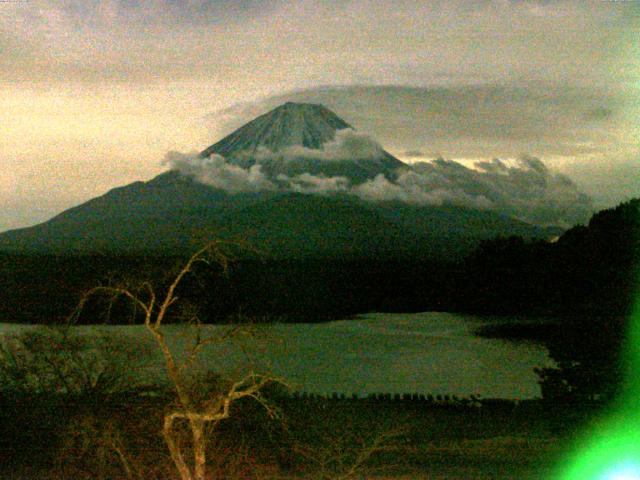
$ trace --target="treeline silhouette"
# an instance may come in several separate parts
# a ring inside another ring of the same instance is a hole
[[[457,266],[439,261],[421,261],[414,263],[407,259],[372,258],[356,260],[326,259],[300,260],[263,260],[254,258],[233,262],[225,273],[218,266],[196,265],[195,274],[186,279],[180,289],[179,297],[190,302],[202,321],[222,323],[236,321],[240,315],[263,321],[314,322],[336,319],[371,311],[411,311],[444,310],[446,298],[453,298],[450,291],[455,287],[451,273]],[[172,277],[171,272],[185,260],[177,256],[111,256],[95,255],[73,256],[23,256],[0,254],[0,284],[3,300],[0,304],[0,321],[47,324],[64,322],[87,290],[97,285],[121,285],[136,286],[148,280],[160,290]],[[84,323],[128,323],[132,320],[125,306],[116,304],[116,308],[110,308],[110,319],[104,318],[104,308],[87,308],[80,321]]]
[[[555,242],[525,242],[520,237],[500,238],[484,242],[465,260],[462,270],[465,278],[460,279],[460,308],[469,312],[566,316],[625,315],[629,313],[636,285],[635,268],[640,258],[640,210],[640,200],[636,199],[622,204],[615,208],[601,211],[593,216],[587,226],[577,226],[570,229]]]
[[[637,268],[640,263],[640,199],[634,199],[616,207],[596,213],[586,226],[577,226],[569,230],[554,243],[539,242],[527,243],[518,238],[497,239],[483,244],[466,260],[462,269],[467,277],[461,284],[460,308],[467,312],[549,316],[560,321],[553,325],[510,325],[485,329],[484,333],[493,336],[516,338],[535,338],[545,343],[558,367],[538,369],[543,396],[555,402],[584,402],[608,400],[620,393],[627,367],[621,355],[635,298],[639,290]]]

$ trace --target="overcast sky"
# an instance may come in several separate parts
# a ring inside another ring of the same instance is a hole
[[[638,127],[640,76],[640,2],[634,1],[364,1],[339,1],[71,0],[17,0],[0,4],[0,230],[33,224],[117,186],[156,175],[168,167],[160,165],[168,150],[190,151],[205,148],[232,126],[279,100],[286,93],[324,102],[356,127],[373,133],[388,150],[406,160],[424,160],[439,155],[452,159],[484,159],[529,154],[570,175],[601,206],[640,194]]]

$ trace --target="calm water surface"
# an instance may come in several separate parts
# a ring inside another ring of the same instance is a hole
[[[299,391],[327,394],[337,392],[346,394],[395,393],[454,394],[461,396],[479,394],[483,397],[530,398],[541,396],[533,367],[553,364],[544,347],[531,343],[479,338],[473,335],[473,329],[492,320],[481,317],[432,312],[413,314],[367,314],[356,319],[317,324],[278,324],[258,327],[254,332],[257,338],[241,342],[257,370],[268,368],[286,379]],[[157,381],[164,376],[163,364],[150,336],[142,326],[76,327],[89,335],[100,333],[133,343],[141,354],[130,368],[138,368],[144,381]],[[200,368],[232,372],[247,364],[247,356],[238,345],[207,348],[200,357]],[[173,349],[178,355],[191,343],[192,333],[186,327],[168,325],[166,332]],[[202,328],[202,336],[213,335],[223,327],[207,326]],[[14,332],[26,327],[4,325],[3,332]]]
[[[374,392],[452,394],[463,396],[480,393],[483,397],[530,398],[541,395],[533,367],[553,364],[544,347],[531,343],[479,338],[473,335],[473,330],[488,321],[479,317],[430,312],[415,314],[369,314],[358,319],[311,325],[279,325],[272,328],[283,340],[283,355],[273,355],[274,369],[295,381],[302,391],[329,393],[333,392],[366,394]]]

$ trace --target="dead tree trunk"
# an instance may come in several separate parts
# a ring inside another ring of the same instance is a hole
[[[133,290],[123,287],[96,287],[85,294],[75,314],[80,312],[83,306],[92,295],[103,293],[112,295],[112,299],[119,297],[125,297],[144,313],[144,324],[154,339],[163,356],[167,372],[177,396],[178,406],[165,414],[162,434],[173,462],[182,480],[206,480],[206,447],[205,428],[208,423],[216,424],[230,415],[230,407],[235,401],[245,397],[251,397],[263,404],[270,414],[275,413],[264,401],[260,395],[261,388],[272,382],[285,383],[272,376],[266,376],[250,373],[207,401],[195,398],[188,385],[189,364],[179,365],[163,334],[163,321],[168,314],[171,306],[177,301],[176,290],[185,276],[191,272],[197,262],[216,263],[226,270],[229,258],[223,253],[220,242],[212,242],[192,255],[175,277],[164,295],[158,297],[150,283],[144,283],[139,290]],[[189,427],[192,441],[193,467],[185,459],[184,447],[176,440],[176,421],[185,422]],[[219,339],[209,338],[201,340],[200,336],[187,354],[187,358],[193,359],[205,345],[219,342]]]

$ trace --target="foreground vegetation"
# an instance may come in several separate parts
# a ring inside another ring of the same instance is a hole
[[[414,478],[431,474],[430,478],[547,478],[585,413],[574,406],[548,405],[538,402],[488,402],[473,406],[459,403],[436,403],[418,399],[376,399],[304,398],[271,391],[268,398],[280,413],[278,420],[269,419],[264,410],[252,402],[238,402],[229,420],[206,437],[210,479],[319,478],[373,478],[377,475]],[[103,397],[92,395],[70,397],[51,395],[2,397],[0,420],[3,434],[0,449],[3,479],[17,472],[30,472],[25,478],[50,478],[157,479],[178,478],[159,428],[163,413],[172,404],[171,392],[122,392]],[[189,433],[186,428],[179,431],[179,442],[189,442]],[[452,476],[438,477],[438,473]]]
[[[362,399],[335,394],[329,397],[292,393],[278,383],[260,385],[259,398],[247,394],[234,399],[221,422],[208,422],[198,438],[187,421],[175,421],[167,443],[166,418],[180,411],[197,419],[215,410],[216,400],[228,398],[231,391],[222,376],[186,369],[179,395],[174,386],[141,385],[131,368],[135,357],[147,354],[129,340],[81,337],[73,327],[59,328],[40,327],[5,338],[0,351],[0,454],[2,478],[28,478],[177,479],[186,476],[176,467],[175,452],[180,451],[186,467],[196,469],[198,457],[193,454],[201,450],[206,479],[286,479],[301,478],[330,479],[403,477],[416,478],[441,472],[447,478],[544,478],[539,472],[550,470],[570,432],[576,430],[597,404],[588,406],[536,401],[488,400],[408,393],[403,395],[377,394]]]

